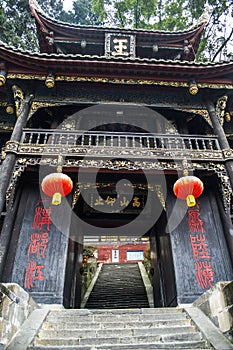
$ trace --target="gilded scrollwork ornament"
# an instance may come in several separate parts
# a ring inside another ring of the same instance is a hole
[[[7,190],[6,195],[6,206],[8,211],[13,205],[15,193],[18,181],[19,178],[26,168],[26,164],[21,164],[23,163],[16,162],[11,178],[10,183]]]
[[[81,184],[77,183],[75,184],[75,188],[72,201],[72,209],[74,208],[79,198],[81,193],[80,185]]]
[[[1,160],[4,160],[6,156],[6,153],[4,148],[2,148],[1,153]]]
[[[228,160],[233,160],[233,150],[229,148],[227,149],[223,149],[222,151],[225,159]]]
[[[232,190],[224,163],[211,162],[211,161],[204,162],[198,161],[192,162],[187,159],[183,159],[183,162],[175,162],[172,160],[151,160],[139,159],[135,160],[113,159],[88,158],[78,159],[74,157],[64,157],[62,164],[63,168],[93,168],[113,170],[125,170],[129,171],[142,170],[154,170],[158,172],[174,171],[174,173],[181,172],[186,168],[190,172],[197,170],[201,171],[214,172],[219,179],[220,189],[222,196],[223,203],[225,211],[229,213],[231,209]],[[12,203],[18,179],[28,166],[50,166],[56,168],[59,164],[58,156],[33,157],[25,155],[17,159],[13,173],[7,193],[7,204]],[[163,207],[166,209],[166,201],[162,188],[148,183],[148,190],[155,191]],[[81,185],[75,187],[72,206],[74,207],[80,195]],[[138,189],[144,190],[146,185],[137,183]]]
[[[222,198],[225,211],[230,214],[231,210],[232,194],[232,190],[229,177],[227,174],[227,172],[224,164],[214,163],[211,162],[204,165],[209,170],[213,170],[216,174],[220,181],[219,185],[221,194],[222,194]]]
[[[38,109],[43,108],[58,106],[62,105],[61,104],[60,102],[53,102],[37,101],[33,101],[31,105],[30,113],[29,114],[29,119]]]
[[[9,153],[7,152],[14,153],[18,153],[19,143],[20,142],[14,141],[7,141],[5,145],[5,153]]]
[[[228,97],[229,96],[226,95],[222,96],[222,97],[218,99],[216,106],[216,113],[218,118],[221,125],[223,125],[224,121],[225,111],[228,99]]]
[[[23,102],[25,97],[24,93],[22,89],[16,85],[13,85],[12,88],[14,99],[16,114],[18,117],[20,113],[21,113],[23,105]]]

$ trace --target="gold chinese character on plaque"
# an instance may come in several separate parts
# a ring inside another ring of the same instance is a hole
[[[112,55],[115,56],[129,56],[128,47],[128,39],[126,38],[115,38],[113,39],[114,47],[114,51],[112,51]]]
[[[138,207],[136,208],[140,207],[141,204],[138,197],[135,196],[133,199],[133,203],[132,206],[134,207]]]
[[[116,200],[116,198],[108,196],[106,200],[105,201],[107,205],[109,205],[113,206],[115,204]]]
[[[120,201],[120,206],[123,207],[127,207],[129,204],[129,200],[127,200],[127,199],[124,195],[123,200]]]
[[[99,195],[99,198],[95,200],[94,206],[95,204],[95,206],[104,205],[103,198],[102,199]]]
[[[135,35],[117,34],[111,33],[107,33],[105,39],[105,55],[108,57],[114,56],[115,57],[129,57],[134,58],[135,56]]]

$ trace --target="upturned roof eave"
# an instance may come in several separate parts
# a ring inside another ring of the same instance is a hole
[[[54,18],[48,16],[41,8],[38,4],[36,0],[29,0],[29,4],[30,8],[34,16],[35,10],[39,17],[42,21],[50,26],[54,25],[54,28],[64,28],[65,30],[70,29],[74,30],[87,29],[93,31],[105,31],[109,32],[110,30],[121,32],[128,32],[137,34],[140,33],[148,35],[149,34],[153,35],[156,34],[168,36],[171,35],[173,36],[187,34],[193,35],[197,31],[208,21],[207,17],[203,15],[200,19],[196,24],[186,29],[172,32],[164,30],[151,30],[140,28],[128,29],[111,26],[105,27],[107,26],[84,25],[69,23],[60,21]]]

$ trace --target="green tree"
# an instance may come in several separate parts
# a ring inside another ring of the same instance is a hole
[[[21,48],[25,50],[28,49],[32,51],[34,50],[38,50],[38,45],[36,33],[35,19],[32,16],[29,6],[29,0],[0,0],[0,40],[1,40],[10,45]],[[43,6],[43,10],[50,16],[62,19],[64,15],[63,4],[63,0],[45,0],[42,2]]]
[[[97,6],[90,1],[84,0],[76,0],[73,5],[73,11],[74,12],[70,13],[72,21],[79,24],[84,25],[97,25],[101,24],[102,21],[99,20],[100,15],[100,11],[98,10]],[[95,10],[93,8],[94,6]]]

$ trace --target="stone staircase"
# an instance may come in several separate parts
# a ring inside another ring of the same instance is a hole
[[[233,345],[200,309],[191,305],[181,307],[159,308],[116,308],[110,309],[108,304],[105,310],[101,308],[85,309],[64,309],[60,307],[56,310],[55,305],[42,305],[42,307],[33,310],[12,338],[6,347],[0,344],[0,349],[9,350],[133,350],[174,349],[178,350],[185,349],[201,349],[232,350]]]
[[[129,263],[125,264],[104,264],[92,291],[89,297],[85,307],[89,309],[98,308],[104,309],[111,308],[109,309],[118,308],[144,308],[149,307],[146,291],[139,268],[137,263]]]
[[[25,333],[18,334],[18,343],[16,339],[7,350],[53,350],[57,349],[68,350],[126,350],[177,349],[213,349],[197,328],[186,311],[183,308],[143,309],[114,309],[102,310],[98,309],[94,310],[82,309],[70,310],[59,309],[46,311],[46,315],[38,330],[30,340],[30,328],[33,321],[28,320],[28,324],[24,325]],[[23,340],[27,335],[29,338],[24,342]]]

